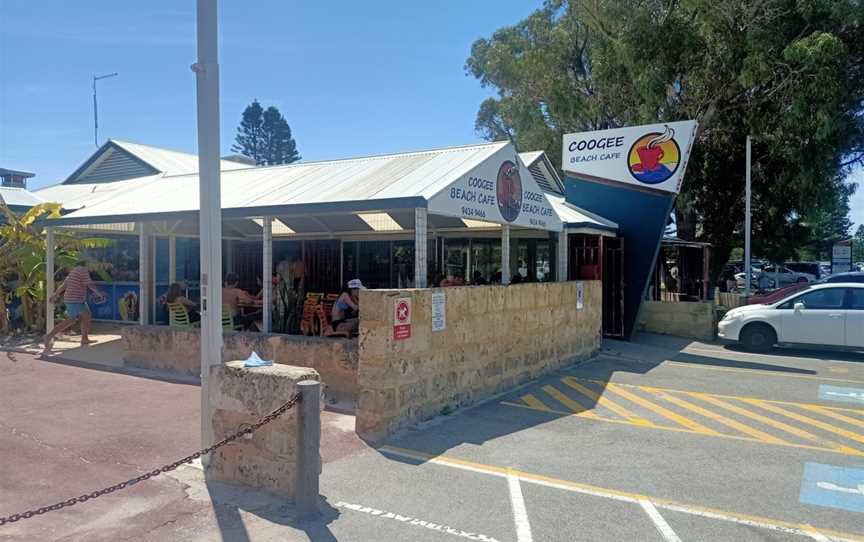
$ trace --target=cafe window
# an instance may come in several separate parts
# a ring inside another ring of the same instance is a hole
[[[444,246],[443,268],[444,278],[461,280],[463,283],[467,283],[468,277],[468,261],[470,245],[469,240],[463,239],[445,239]]]
[[[476,239],[471,241],[471,284],[488,284],[496,282],[500,282],[501,258],[501,246],[500,239]]]
[[[367,288],[386,288],[390,287],[391,258],[391,249],[389,241],[364,241],[359,243],[358,276]]]
[[[395,288],[411,288],[415,286],[414,277],[415,254],[414,245],[414,241],[409,241],[396,241],[392,242],[392,265],[390,287]]]
[[[100,238],[110,239],[111,243],[103,248],[86,249],[83,253],[83,258],[88,262],[93,280],[102,281],[107,277],[113,282],[137,282],[139,278],[139,240],[138,236],[118,235],[99,235]]]

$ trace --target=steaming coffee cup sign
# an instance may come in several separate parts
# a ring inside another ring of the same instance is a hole
[[[394,340],[403,340],[411,337],[411,298],[397,298],[394,303],[394,317],[393,336]]]
[[[628,159],[628,163],[631,175],[641,183],[652,185],[662,183],[669,179],[676,171],[680,163],[680,149],[674,138],[675,130],[667,125],[662,133],[651,132],[638,139],[631,147]]]

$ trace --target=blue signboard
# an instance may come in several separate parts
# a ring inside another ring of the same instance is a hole
[[[800,501],[804,503],[856,512],[864,512],[864,468],[852,468],[812,463],[806,463],[800,493]]]
[[[114,285],[109,283],[97,283],[96,288],[100,291],[102,295],[97,297],[90,291],[87,302],[94,319],[105,320],[115,320],[112,300],[114,293]]]
[[[857,388],[841,387],[826,385],[819,385],[819,398],[823,400],[854,403],[860,405],[864,405],[864,388]]]

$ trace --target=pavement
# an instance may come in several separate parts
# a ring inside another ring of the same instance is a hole
[[[534,382],[475,407],[425,423],[372,449],[352,436],[353,418],[325,411],[323,440],[322,517],[313,521],[298,521],[292,508],[263,494],[206,481],[201,470],[191,465],[110,496],[0,528],[0,540],[367,541],[484,540],[488,541],[665,540],[864,540],[864,357],[858,353],[783,349],[757,355],[721,345],[645,335],[633,343],[607,342],[598,358]],[[27,354],[15,354],[15,362],[0,353],[0,461],[0,515],[50,503],[122,480],[191,452],[197,445],[199,393],[195,385],[35,359]]]

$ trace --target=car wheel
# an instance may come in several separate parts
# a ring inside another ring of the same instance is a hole
[[[805,277],[799,277],[797,280],[798,283],[806,283],[810,281]]]
[[[747,350],[755,352],[765,352],[769,350],[776,344],[777,340],[776,334],[770,326],[766,324],[757,323],[748,325],[741,331],[740,340]]]

